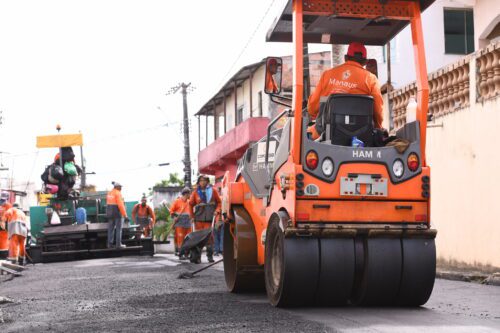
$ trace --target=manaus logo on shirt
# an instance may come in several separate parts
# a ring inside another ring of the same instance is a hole
[[[349,79],[350,75],[351,77],[351,71],[349,70],[347,70],[343,72],[342,76],[343,80],[345,80]]]

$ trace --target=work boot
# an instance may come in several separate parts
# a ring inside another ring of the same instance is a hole
[[[210,263],[214,262],[213,255],[213,248],[210,244],[209,246],[206,246],[206,252],[208,260]]]
[[[191,263],[200,264],[201,262],[201,250],[198,248],[193,248],[190,252],[190,261]]]

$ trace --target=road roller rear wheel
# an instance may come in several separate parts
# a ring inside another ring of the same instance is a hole
[[[407,306],[419,306],[425,304],[429,298],[432,292],[434,284],[436,271],[436,252],[434,239],[416,238],[403,238],[401,241],[402,246],[403,262],[401,284],[397,304]]]
[[[364,245],[364,269],[356,299],[352,303],[363,305],[395,305],[396,303],[401,282],[402,262],[401,240],[398,238],[366,238]]]
[[[223,261],[225,278],[227,287],[230,292],[238,293],[264,290],[264,277],[263,268],[257,264],[257,245],[254,226],[250,217],[244,208],[238,207],[233,210],[234,224],[225,223],[224,228],[224,241],[223,239],[224,252]]]
[[[355,247],[353,238],[335,238],[331,239],[320,239],[320,272],[317,293],[317,304],[326,306],[345,305],[348,301],[352,292],[355,273]]]
[[[315,300],[319,270],[319,244],[318,239],[306,237],[302,238],[289,238],[285,239],[283,228],[288,219],[287,213],[280,212],[273,214],[268,225],[266,236],[265,259],[265,279],[266,289],[269,301],[274,306],[282,307],[303,306],[313,304]]]

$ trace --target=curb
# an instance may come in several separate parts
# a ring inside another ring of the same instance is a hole
[[[479,272],[462,272],[456,271],[442,270],[438,269],[436,272],[436,278],[445,279],[447,280],[458,281],[476,283],[483,284],[487,285],[500,286],[500,273],[487,274]]]

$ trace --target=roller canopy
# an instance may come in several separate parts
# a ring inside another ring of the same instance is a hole
[[[347,44],[354,42],[360,42],[367,45],[384,45],[409,24],[409,20],[413,15],[413,3],[419,2],[422,12],[436,0],[361,0],[357,1],[349,0],[303,0],[303,37],[304,43]],[[292,31],[293,27],[292,16],[292,0],[288,0],[281,14],[274,22],[267,34],[266,40],[270,42],[292,42]]]
[[[58,148],[62,147],[81,146],[83,145],[83,138],[82,134],[67,134],[65,135],[60,135],[38,136],[37,139],[37,145],[36,143],[37,148]]]

